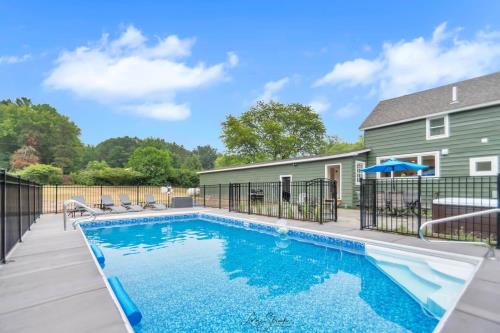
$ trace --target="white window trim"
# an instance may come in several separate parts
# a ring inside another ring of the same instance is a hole
[[[358,178],[357,175],[358,165],[362,164],[361,165],[363,166],[359,169],[364,169],[366,166],[366,162],[362,161],[360,161],[356,160],[355,163],[354,171],[355,185],[361,185],[359,180],[358,182]],[[366,175],[363,171],[362,173],[361,171],[360,176],[361,174],[360,179],[364,179],[366,176]]]
[[[435,178],[440,177],[440,151],[431,151],[433,152],[412,153],[408,154],[392,155],[377,157],[376,160],[378,165],[382,160],[386,160],[392,158],[396,159],[400,158],[413,157],[417,157],[417,164],[422,164],[422,157],[431,155],[435,156],[435,176],[422,176],[422,178]],[[394,177],[397,178],[417,178],[414,176],[410,177]],[[420,176],[422,173],[422,169],[416,173]],[[378,171],[377,176],[378,179],[382,178]],[[393,172],[391,172],[391,177],[393,176]]]
[[[441,115],[436,117],[432,117],[426,118],[426,140],[431,140],[444,138],[448,138],[449,136],[449,115],[447,114],[445,115]],[[445,131],[444,134],[431,136],[430,121],[434,119],[438,119],[439,118],[444,118],[444,127]]]
[[[469,159],[469,164],[470,176],[496,176],[498,173],[498,156],[486,156],[482,157],[474,157]],[[475,169],[477,161],[478,162],[491,162],[492,167],[492,171],[476,171]]]
[[[342,200],[342,164],[340,163],[336,163],[332,164],[325,164],[325,179],[329,179],[328,174],[329,167],[334,166],[339,166],[339,177],[340,183],[338,189],[337,198],[338,200]]]

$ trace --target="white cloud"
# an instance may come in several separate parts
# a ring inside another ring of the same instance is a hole
[[[373,59],[366,59],[360,58],[336,64],[331,71],[316,81],[315,85],[319,86],[329,84],[351,86],[368,86],[376,91],[380,97],[385,98],[393,97],[442,84],[482,75],[500,69],[500,31],[480,31],[471,39],[462,39],[459,35],[461,29],[447,30],[446,23],[441,23],[434,31],[431,38],[419,37],[409,41],[402,40],[396,43],[385,43],[379,56]]]
[[[179,59],[189,57],[195,40],[191,38],[183,39],[173,35],[158,39],[151,44],[141,31],[130,25],[116,40],[110,40],[107,34],[103,35],[99,42],[60,53],[55,65],[43,84],[52,89],[69,91],[81,97],[91,99],[118,109],[129,110],[141,115],[157,119],[178,120],[187,118],[190,114],[189,106],[185,104],[175,104],[175,95],[182,91],[188,91],[224,80],[227,75],[227,69],[237,65],[237,54],[229,53],[227,62],[210,65],[201,62],[191,65]]]
[[[30,59],[31,57],[31,55],[29,54],[25,54],[21,56],[0,56],[0,64],[15,64],[24,62]]]
[[[290,80],[288,76],[283,78],[275,81],[270,81],[265,84],[263,93],[255,100],[260,101],[269,101],[275,99],[277,99],[276,93],[280,91],[288,84]]]
[[[238,65],[239,61],[237,54],[231,51],[227,53],[228,57],[228,62],[230,67],[234,67]]]
[[[183,120],[189,117],[191,113],[188,104],[175,104],[166,102],[164,103],[148,103],[140,105],[131,106],[127,106],[123,108],[125,111],[129,111],[141,115],[146,115],[152,118],[160,120],[174,121]]]
[[[331,106],[329,101],[325,98],[317,98],[310,102],[309,104],[313,110],[314,111],[318,113],[322,113],[328,110],[330,107]]]
[[[372,61],[359,58],[351,61],[347,61],[343,63],[339,63],[335,65],[333,70],[315,82],[315,86],[320,86],[326,84],[344,83],[351,86],[362,84],[367,84],[371,83],[374,75],[381,70],[382,65],[378,60]]]
[[[348,104],[338,109],[335,113],[338,117],[343,118],[347,118],[351,117],[355,115],[359,112],[359,108],[355,105],[351,103]]]

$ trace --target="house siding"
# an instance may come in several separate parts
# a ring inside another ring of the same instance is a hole
[[[292,181],[305,181],[317,178],[325,178],[325,165],[332,164],[341,164],[341,181],[342,193],[341,191],[342,206],[347,207],[351,207],[357,203],[355,192],[359,186],[354,186],[354,161],[359,160],[366,161],[366,154],[362,154],[354,157],[350,157],[309,162],[298,163],[294,166],[293,164],[270,166],[246,169],[224,171],[200,174],[200,184],[205,185],[235,183],[258,182],[275,182],[280,181],[280,175],[292,175]]]
[[[385,156],[438,151],[440,156],[440,176],[469,176],[469,157],[500,156],[500,106],[486,108],[449,114],[449,137],[440,139],[426,140],[426,120],[424,119],[373,129],[365,130],[365,146],[371,150],[368,156],[368,166],[377,163],[377,157]],[[441,154],[442,149],[448,149],[448,155]],[[488,138],[488,143],[481,143],[481,138]]]

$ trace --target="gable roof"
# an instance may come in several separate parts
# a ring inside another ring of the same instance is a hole
[[[363,130],[390,125],[409,121],[427,117],[434,114],[455,112],[468,110],[484,106],[500,104],[500,72],[454,83],[423,91],[391,99],[380,101],[374,109],[359,127]],[[451,104],[452,98],[452,87],[457,86],[457,102]]]
[[[333,159],[337,158],[350,157],[356,156],[370,151],[370,149],[361,149],[350,151],[335,153],[337,154],[324,154],[312,156],[301,157],[279,160],[254,163],[236,166],[226,167],[207,170],[197,172],[197,174],[203,174],[219,172],[236,170],[258,168],[271,166],[292,164],[309,162],[325,160]]]

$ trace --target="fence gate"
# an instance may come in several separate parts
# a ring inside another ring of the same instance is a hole
[[[336,181],[322,178],[308,181],[284,182],[235,183],[229,184],[229,210],[236,212],[299,220],[319,222],[337,221],[337,191]]]

